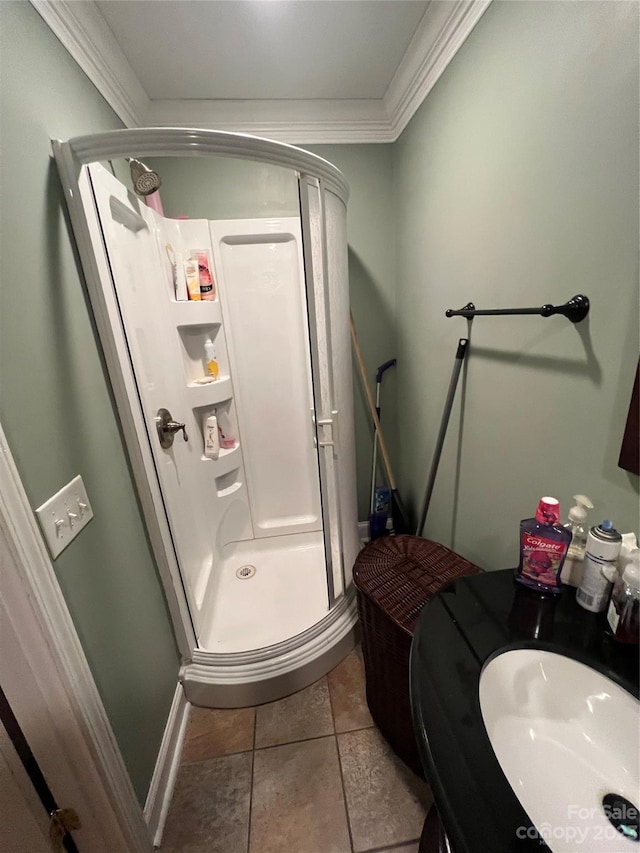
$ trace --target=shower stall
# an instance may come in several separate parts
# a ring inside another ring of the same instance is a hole
[[[182,658],[180,675],[188,700],[204,706],[229,707],[267,702],[305,686],[332,668],[354,646],[357,617],[350,571],[358,549],[347,271],[346,210],[348,188],[340,171],[321,158],[292,146],[238,134],[168,127],[116,131],[52,143],[150,539],[163,583]],[[146,204],[112,162],[168,162],[166,158],[197,158],[200,178],[220,157],[282,170],[294,191],[295,208],[274,216],[259,204],[255,216],[171,217]],[[183,263],[196,255],[212,273],[214,285],[206,300],[184,299]],[[220,446],[207,445],[207,427],[219,426]],[[206,369],[212,351],[217,364],[212,374]]]

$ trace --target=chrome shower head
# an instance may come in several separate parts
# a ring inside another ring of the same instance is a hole
[[[161,185],[161,179],[158,173],[152,170],[140,161],[134,158],[125,158],[130,165],[131,179],[135,191],[138,195],[145,196],[149,195],[158,190]]]

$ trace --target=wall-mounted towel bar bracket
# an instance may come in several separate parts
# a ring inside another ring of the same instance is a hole
[[[476,309],[474,304],[470,302],[459,310],[447,309],[445,317],[461,316],[471,319],[476,316],[511,315],[539,315],[547,317],[559,314],[563,315],[573,323],[577,323],[583,320],[589,314],[590,303],[587,296],[578,294],[564,304],[556,306],[548,304],[534,308],[484,309]]]

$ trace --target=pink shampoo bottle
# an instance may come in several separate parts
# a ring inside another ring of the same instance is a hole
[[[550,497],[542,497],[539,502],[535,517],[522,520],[520,524],[520,562],[515,574],[515,579],[526,586],[539,592],[556,594],[562,592],[561,572],[571,539],[571,532],[559,524],[560,510],[558,499]]]

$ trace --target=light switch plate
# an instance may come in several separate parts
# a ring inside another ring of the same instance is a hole
[[[87,524],[93,517],[93,513],[82,478],[78,475],[58,492],[50,498],[35,511],[50,552],[54,560]]]

